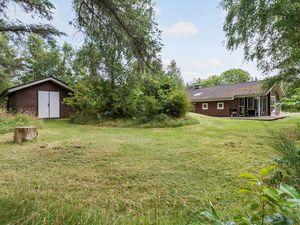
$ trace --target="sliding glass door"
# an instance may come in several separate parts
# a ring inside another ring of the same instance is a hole
[[[245,116],[245,98],[239,98],[239,115],[241,116]]]
[[[267,104],[268,106],[268,101],[267,97],[260,97],[260,115],[262,116],[266,116],[268,115],[268,111],[267,108],[268,110]]]

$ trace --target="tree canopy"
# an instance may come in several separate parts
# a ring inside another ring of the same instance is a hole
[[[170,64],[167,67],[166,71],[166,75],[172,77],[177,83],[179,87],[183,87],[184,86],[184,82],[182,77],[180,68],[178,67],[176,62],[175,60],[171,60]]]
[[[191,88],[198,86],[203,87],[208,87],[227,84],[232,84],[246,82],[250,81],[253,79],[247,71],[240,69],[233,68],[235,69],[230,69],[223,72],[219,75],[212,75],[210,76],[206,79],[195,78],[192,82],[188,83],[186,87]]]
[[[104,41],[103,37],[107,38],[110,40],[114,39],[114,44],[117,48],[122,49],[126,59],[133,57],[138,61],[140,67],[146,66],[154,66],[153,62],[160,60],[157,56],[161,49],[160,38],[160,33],[154,20],[153,0],[104,0],[100,1],[92,0],[74,0],[74,6],[76,13],[76,25],[86,36],[86,38],[94,42]]]
[[[17,57],[16,49],[9,42],[9,38],[5,35],[1,35],[0,33],[0,94],[7,88],[8,88],[12,81],[12,78],[14,78],[17,76],[17,72],[21,65],[20,61]]]
[[[17,80],[23,83],[31,81],[45,77],[52,76],[56,77],[67,82],[73,78],[72,65],[73,67],[73,58],[74,52],[72,48],[69,44],[65,43],[60,47],[55,40],[45,41],[40,37],[36,35],[29,35],[27,39],[23,45],[23,51],[21,52],[22,64],[22,69],[18,75]]]
[[[224,29],[227,39],[226,43],[229,50],[234,50],[240,47],[244,48],[244,55],[246,60],[256,60],[260,69],[266,74],[277,74],[277,80],[284,80],[288,82],[295,82],[300,79],[300,29],[299,25],[300,17],[300,4],[299,0],[276,0],[272,1],[264,0],[222,0],[221,5],[227,14],[224,25]]]
[[[44,37],[48,37],[52,35],[61,35],[64,33],[59,31],[53,26],[49,24],[31,23],[33,24],[24,24],[22,21],[9,19],[7,15],[7,10],[10,3],[16,3],[21,9],[27,13],[31,13],[31,15],[40,17],[48,20],[52,20],[53,16],[53,9],[55,9],[54,5],[48,0],[0,0],[0,33],[10,34],[19,36],[27,34],[38,34]]]
[[[249,72],[246,71],[241,69],[230,69],[225,71],[220,75],[222,82],[222,83],[229,84],[239,83],[251,81],[252,79],[252,78],[249,73]]]

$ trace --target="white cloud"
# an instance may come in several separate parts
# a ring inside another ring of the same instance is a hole
[[[168,28],[165,28],[164,31],[167,35],[182,36],[189,36],[198,34],[198,30],[196,26],[193,23],[189,22],[177,22],[177,23]]]

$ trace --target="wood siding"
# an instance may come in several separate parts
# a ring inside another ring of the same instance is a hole
[[[193,103],[194,107],[194,112],[197,113],[210,116],[225,117],[231,116],[230,115],[230,109],[236,108],[238,107],[238,103],[237,99],[233,99],[235,100],[227,101],[217,101],[205,102],[201,102]],[[217,109],[217,104],[220,102],[224,102],[224,109]],[[203,110],[202,107],[202,103],[208,103],[208,108],[207,110]]]
[[[26,88],[16,91],[8,96],[8,108],[15,111],[19,112],[23,112],[33,114],[37,116],[38,114],[38,91],[55,91],[60,93],[60,116],[61,118],[65,118],[69,117],[71,109],[70,107],[63,103],[64,98],[68,96],[69,92],[66,88],[62,87],[51,81],[47,81],[47,82],[42,83]]]

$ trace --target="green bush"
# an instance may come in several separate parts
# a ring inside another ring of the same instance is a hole
[[[116,86],[112,89],[107,81],[103,80],[94,81],[93,83],[87,79],[82,80],[74,87],[75,91],[72,96],[66,99],[66,103],[72,107],[73,113],[71,116],[71,121],[75,123],[98,123],[106,119],[131,118],[135,118],[143,123],[151,121],[157,116],[163,114],[173,118],[183,118],[190,109],[190,104],[185,94],[184,90],[173,77],[169,76],[162,72],[161,74],[140,76],[142,77],[139,81],[124,83]]]
[[[163,108],[164,112],[165,113],[170,116],[173,117],[177,117],[177,118],[185,116],[186,114],[191,108],[190,102],[188,100],[185,94],[185,93],[176,91],[170,94],[170,96],[165,100]]]
[[[292,112],[300,112],[300,88],[298,88],[293,91],[293,94],[290,95],[290,97],[286,97],[281,100],[281,108],[283,111]]]
[[[290,112],[300,112],[300,95],[294,95],[289,98],[283,98],[281,102],[281,108],[283,111]]]
[[[142,82],[141,89],[142,94],[139,98],[139,104],[137,117],[141,117],[149,121],[154,119],[152,118],[158,115],[163,114],[173,118],[177,118],[184,117],[191,107],[186,95],[183,89],[172,77],[166,76],[163,74],[159,74],[155,76],[148,76],[144,77]]]

